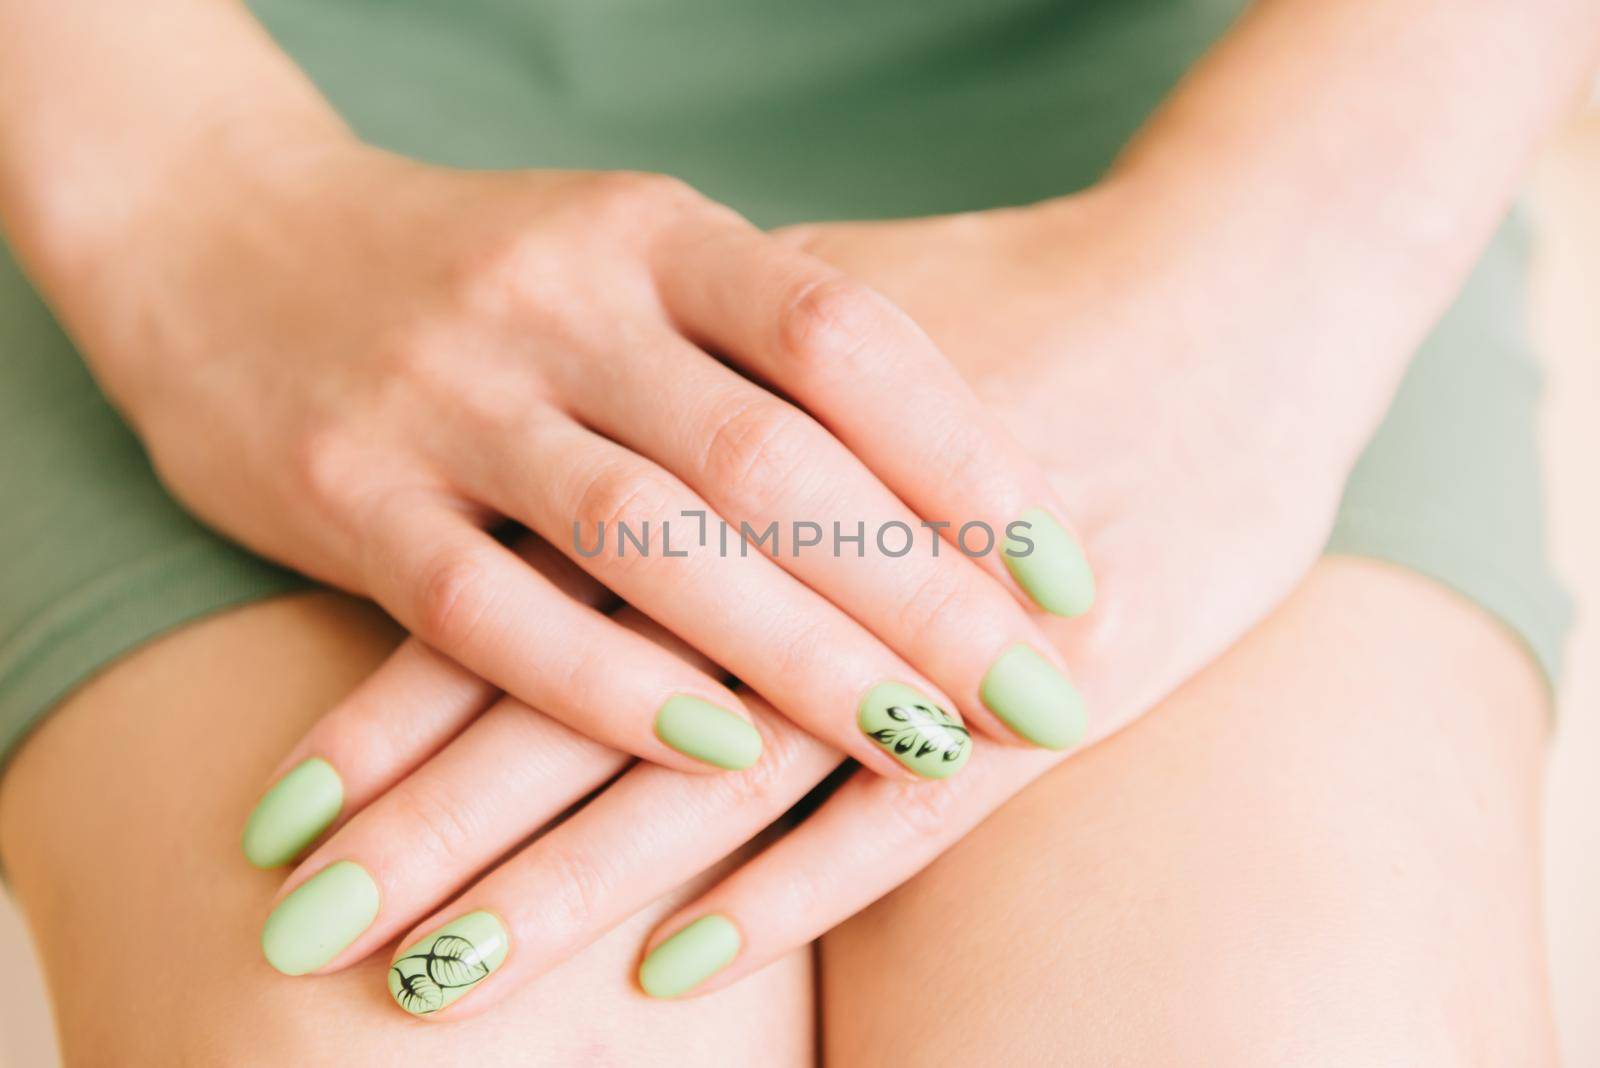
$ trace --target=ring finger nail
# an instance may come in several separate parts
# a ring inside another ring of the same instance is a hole
[[[280,902],[267,919],[261,934],[262,951],[270,964],[280,972],[293,976],[309,973],[328,963],[370,926],[379,911],[379,892],[376,884],[364,868],[354,862],[340,861],[318,872]]]
[[[1029,646],[1018,644],[998,658],[985,674],[980,687],[980,697],[984,705],[1021,737],[1038,746],[1058,750],[1068,748],[1082,739],[1086,724],[1084,704],[1076,689],[1050,662]]]
[[[475,911],[451,921],[419,941],[401,950],[392,963],[388,973],[388,989],[398,1006],[414,1015],[428,1015],[448,1006],[472,990],[502,964],[508,952],[509,940],[503,926],[491,912]]]
[[[967,762],[971,749],[970,734],[958,713],[945,709],[913,688],[895,681],[877,684],[862,700],[858,712],[858,725],[865,734],[914,774],[926,778],[943,779],[956,774]]]
[[[659,710],[654,727],[657,737],[670,747],[694,759],[728,770],[741,770],[754,764],[760,756],[762,747],[761,735],[752,725],[734,713],[701,699],[680,695],[668,700]]]
[[[741,947],[740,933],[732,922],[719,915],[707,915],[696,920],[663,942],[645,958],[638,973],[640,985],[651,997],[670,998],[687,993],[724,968],[736,957]]]
[[[243,851],[251,864],[260,868],[271,868],[286,864],[323,832],[337,817],[343,802],[343,786],[339,775],[325,759],[311,758],[297,765],[268,790],[250,814],[243,836]]]
[[[1002,557],[1013,577],[1035,603],[1052,614],[1070,618],[1087,612],[1095,599],[1095,584],[1093,574],[1081,547],[1061,523],[1044,508],[1032,508],[1007,529],[1006,547]],[[1019,534],[1013,536],[1011,527],[1021,527]]]

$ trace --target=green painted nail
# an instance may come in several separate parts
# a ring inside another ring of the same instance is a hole
[[[302,975],[324,966],[371,925],[379,910],[379,889],[369,874],[358,864],[342,860],[319,872],[286,897],[268,917],[261,934],[262,951],[270,964],[285,975]]]
[[[858,725],[865,734],[912,772],[925,778],[943,779],[953,775],[963,767],[970,756],[971,737],[958,713],[946,710],[913,688],[899,683],[886,682],[873,687],[861,701],[858,712]]]
[[[1094,576],[1080,546],[1061,524],[1046,510],[1034,507],[1008,526],[1003,559],[1011,574],[1028,595],[1044,610],[1065,617],[1081,615],[1089,610],[1095,598]]]
[[[311,758],[301,763],[286,774],[269,790],[252,811],[243,833],[243,850],[248,862],[259,868],[272,868],[288,863],[323,832],[338,817],[344,797],[342,781],[332,766],[322,758]]]
[[[1082,698],[1068,680],[1044,657],[1028,646],[1020,644],[1013,647],[995,661],[982,680],[979,693],[983,704],[1024,739],[1036,745],[1057,750],[1068,748],[1081,740],[1086,728],[1086,714]]]
[[[751,766],[759,759],[762,749],[761,736],[754,726],[734,713],[702,699],[680,695],[670,699],[661,707],[654,724],[655,733],[662,742],[685,755],[726,770],[740,770]]]
[[[509,938],[499,920],[489,911],[474,911],[449,922],[418,942],[401,950],[388,971],[388,988],[396,1003],[404,1010],[415,1015],[426,1015],[440,1010],[467,994],[502,964],[508,952]]]
[[[646,957],[639,970],[639,983],[646,993],[655,998],[672,998],[688,992],[727,966],[737,955],[741,947],[740,934],[732,922],[715,914],[701,917],[663,942]]]

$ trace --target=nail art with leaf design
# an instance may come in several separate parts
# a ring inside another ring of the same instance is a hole
[[[407,1012],[420,1016],[437,1012],[466,994],[502,964],[508,949],[508,939],[503,927],[494,915],[485,910],[464,915],[436,930],[433,934],[402,950],[392,963],[388,973],[389,990],[397,1004]]]
[[[940,779],[952,776],[964,766],[970,756],[971,737],[959,714],[946,709],[911,687],[887,681],[876,686],[862,699],[858,714],[858,725],[865,734],[912,772],[922,777]]]

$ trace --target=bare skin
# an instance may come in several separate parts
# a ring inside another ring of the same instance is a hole
[[[920,1011],[956,1017],[919,1038],[907,1064],[1263,1065],[1539,1065],[1555,1063],[1535,859],[1545,723],[1542,685],[1512,637],[1474,608],[1419,577],[1368,561],[1327,559],[1267,622],[1143,719],[1025,791],[908,885],[822,941],[828,1064],[878,1065],[908,1040],[901,1022]]]
[[[274,600],[191,626],[146,648],[91,683],[49,719],[18,755],[0,790],[0,855],[35,934],[50,985],[67,1064],[186,1065],[372,1064],[638,1064],[665,1048],[685,1063],[810,1064],[813,1038],[810,955],[804,950],[736,989],[686,1005],[653,1002],[631,986],[638,945],[673,900],[647,908],[580,956],[520,989],[507,1010],[462,1026],[429,1026],[398,1018],[382,982],[388,951],[334,977],[294,983],[275,973],[261,957],[256,933],[281,876],[251,869],[238,854],[239,825],[255,798],[256,782],[313,718],[365,676],[401,636],[379,612],[331,593]],[[726,1019],[760,1021],[760,1027],[727,1031]],[[60,790],[61,783],[90,781],[94,791]]]
[[[1027,788],[924,873],[822,940],[815,1005],[811,957],[803,951],[719,992],[685,1002],[653,1003],[631,985],[642,934],[684,898],[664,899],[490,1012],[453,1024],[423,1025],[395,1016],[378,975],[387,953],[332,976],[288,981],[260,961],[253,930],[278,882],[237,859],[236,832],[266,766],[331,702],[363,678],[400,636],[373,610],[326,594],[271,601],[194,625],[149,646],[86,686],[34,734],[0,785],[0,852],[45,961],[69,1064],[696,1064],[812,1064],[820,1046],[829,1064],[1548,1064],[1554,1059],[1534,863],[1545,704],[1538,677],[1513,638],[1481,612],[1423,579],[1371,562],[1325,559],[1279,611],[1145,718]]]
[[[1452,293],[1517,186],[1524,163],[1591,70],[1600,22],[1585,0],[1377,3],[1372,0],[1265,0],[1196,66],[1101,184],[1076,196],[975,216],[764,235],[662,176],[446,173],[363,147],[236,3],[164,0],[112,21],[90,0],[0,1],[10,36],[0,47],[0,216],[18,255],[183,504],[258,552],[381,603],[410,630],[483,680],[620,750],[671,763],[649,717],[669,691],[735,698],[588,608],[566,603],[480,529],[510,517],[551,538],[574,518],[666,517],[719,487],[757,496],[757,514],[865,463],[885,493],[850,493],[852,514],[900,494],[917,515],[952,513],[954,484],[1013,487],[980,512],[1000,516],[1046,494],[982,427],[993,421],[920,333],[926,327],[958,368],[987,345],[992,373],[968,376],[1036,446],[1053,430],[1063,514],[1077,522],[1101,588],[1092,614],[1045,629],[1093,714],[1090,742],[1127,724],[1240,637],[1290,591],[1318,553],[1345,475],[1415,345]],[[848,718],[867,681],[926,666],[936,689],[980,707],[979,679],[1005,643],[1041,628],[972,567],[951,579],[952,558],[931,571],[820,568],[807,578],[756,559],[740,575],[591,572],[777,705],[813,734],[887,774],[853,781],[799,831],[663,921],[650,943],[713,910],[745,933],[737,960],[696,990],[710,992],[811,941],[922,867],[1058,758],[1057,752],[996,744],[940,793],[915,793]],[[667,855],[692,872],[732,847],[654,796],[623,788],[598,818],[565,825],[598,869],[623,870],[647,828],[692,829]],[[503,841],[450,805],[440,821],[466,836],[469,860],[451,871],[422,853],[391,869],[426,873],[411,901],[380,871],[383,940],[540,822],[500,792]],[[641,880],[669,869],[654,855],[612,883],[636,894],[610,912],[587,909],[544,957],[526,951],[460,1011],[475,1012],[667,888]],[[689,449],[661,416],[708,394],[698,387],[653,403],[688,371],[722,398]],[[909,441],[879,411],[932,381],[946,400]],[[543,903],[584,880],[533,855],[516,873],[548,880],[504,899]],[[557,908],[511,918],[512,942],[527,948],[560,924]],[[365,840],[401,848],[429,839],[422,819]],[[829,589],[871,604],[834,603],[832,641],[811,641]],[[732,441],[732,479],[688,470]],[[793,412],[723,365],[714,352],[802,404]],[[747,781],[786,772],[771,744]],[[672,484],[621,454],[659,459]],[[671,350],[673,362],[645,366],[638,353]],[[403,760],[361,803],[415,765]],[[374,949],[350,943],[340,968]]]

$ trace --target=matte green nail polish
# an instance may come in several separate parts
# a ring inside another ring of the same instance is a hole
[[[259,868],[272,868],[288,863],[323,832],[338,816],[344,797],[342,781],[331,765],[321,758],[312,758],[302,762],[286,774],[269,790],[252,811],[243,834],[243,850],[248,862]]]
[[[1093,574],[1080,546],[1055,517],[1042,508],[1033,508],[1009,525],[1002,558],[1018,584],[1040,607],[1053,614],[1070,617],[1088,612],[1096,594]]]
[[[379,889],[367,871],[355,862],[341,861],[327,867],[301,885],[279,904],[266,921],[261,934],[262,951],[270,964],[282,973],[293,976],[309,973],[328,963],[371,925],[379,910]]]
[[[473,989],[504,962],[509,946],[509,939],[503,926],[491,912],[476,911],[457,918],[397,954],[388,973],[388,989],[398,1005],[414,1015],[427,1015],[448,1006]]]
[[[1044,657],[1028,646],[1020,644],[1013,647],[995,661],[983,678],[979,696],[985,706],[1024,739],[1036,745],[1057,750],[1068,748],[1081,740],[1086,728],[1086,714],[1082,698],[1068,680]]]
[[[858,712],[858,725],[865,734],[912,772],[925,778],[943,779],[953,775],[963,767],[970,756],[971,737],[958,713],[944,709],[916,690],[901,683],[887,682],[874,686],[861,701]]]
[[[751,766],[759,759],[762,749],[761,736],[754,726],[734,713],[702,699],[680,695],[669,700],[661,707],[654,724],[655,734],[662,742],[685,755],[726,770],[740,770]]]
[[[698,919],[663,942],[649,954],[640,967],[638,976],[641,987],[652,997],[669,998],[687,993],[731,963],[741,948],[740,934],[732,922],[721,916],[712,914]]]

